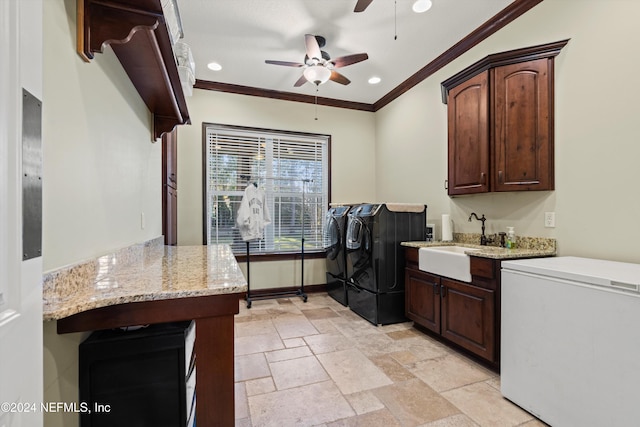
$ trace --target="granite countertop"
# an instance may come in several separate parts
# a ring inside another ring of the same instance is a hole
[[[556,256],[556,243],[555,239],[546,238],[520,237],[517,238],[517,247],[512,249],[508,249],[497,246],[482,246],[478,244],[480,235],[472,233],[454,233],[454,240],[446,242],[442,241],[427,242],[425,241],[419,241],[401,242],[402,246],[418,248],[434,246],[451,246],[453,245],[467,247],[480,250],[469,251],[467,254],[472,256],[495,259],[510,259],[540,257]]]
[[[225,245],[195,246],[167,246],[155,244],[145,244],[135,250],[121,251],[83,263],[45,274],[43,278],[43,320],[57,320],[85,311],[102,307],[126,303],[246,292],[247,288],[246,281],[229,246]]]

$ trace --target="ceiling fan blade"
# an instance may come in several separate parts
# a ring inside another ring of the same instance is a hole
[[[333,81],[341,84],[346,85],[350,84],[350,80],[343,75],[339,73],[334,70],[332,70],[330,78]]]
[[[358,0],[355,7],[354,12],[362,12],[371,4],[373,0]]]
[[[332,60],[329,62],[333,63],[335,68],[339,68],[360,62],[368,59],[368,54],[364,53],[358,53],[360,54],[355,54],[344,56]]]
[[[302,67],[305,65],[301,63],[283,61],[269,60],[265,60],[265,63],[269,64],[285,66],[296,67]]]
[[[294,87],[299,87],[303,85],[308,81],[304,75],[302,75],[296,82],[294,85]]]
[[[317,40],[315,36],[310,34],[305,34],[306,53],[309,59],[313,58],[322,59],[322,54]]]

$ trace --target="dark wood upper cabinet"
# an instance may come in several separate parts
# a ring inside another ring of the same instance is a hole
[[[494,100],[493,105],[493,151],[494,171],[491,184],[493,191],[541,190],[554,190],[553,123],[551,119],[553,115],[553,97],[552,60],[547,58],[494,68],[492,78]]]
[[[77,49],[80,56],[87,62],[94,58],[94,53],[100,53],[105,45],[110,45],[136,89],[154,117],[153,130],[153,139],[160,138],[163,133],[171,131],[178,125],[191,123],[185,98],[180,81],[169,32],[165,23],[161,0],[77,0]]]
[[[448,185],[449,195],[478,193],[489,191],[489,155],[490,151],[489,138],[488,70],[460,84],[451,90],[449,94],[448,115]]]
[[[569,41],[565,40],[553,43],[491,55],[464,70],[442,83],[444,102],[448,104],[448,195],[455,195],[505,191],[554,190],[553,102],[554,96],[553,80],[554,58]]]

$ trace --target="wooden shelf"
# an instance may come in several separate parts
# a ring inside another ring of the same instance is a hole
[[[102,53],[104,45],[110,45],[136,89],[149,109],[154,114],[153,139],[159,138],[165,133],[173,130],[178,125],[191,123],[174,56],[170,38],[165,22],[160,0],[131,0],[127,1],[95,0],[77,0],[77,52],[87,62],[94,58],[94,52]]]

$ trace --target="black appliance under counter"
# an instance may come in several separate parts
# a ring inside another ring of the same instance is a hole
[[[162,427],[194,426],[195,420],[195,354],[193,347],[195,339],[195,322],[186,321],[173,323],[157,324],[131,331],[120,329],[104,330],[95,332],[79,346],[79,396],[81,402],[86,402],[90,410],[80,414],[80,426],[85,427],[140,425]]]

